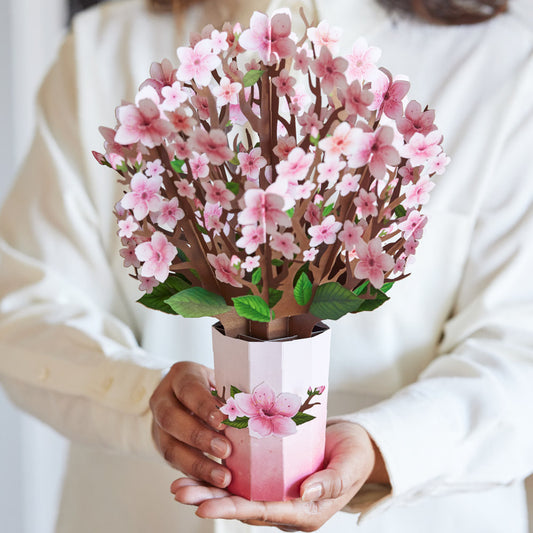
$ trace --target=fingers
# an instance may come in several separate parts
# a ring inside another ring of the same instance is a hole
[[[300,500],[293,500],[282,502],[253,502],[237,496],[224,497],[208,499],[200,504],[196,513],[200,518],[213,518],[236,519],[252,525],[267,525],[279,527],[291,531],[316,531],[337,509],[331,501],[325,502],[304,502]]]
[[[175,495],[175,500],[181,503],[189,505],[199,505],[203,502],[209,499],[218,498],[229,496],[228,492],[222,489],[211,486],[189,478],[180,478],[172,483],[171,488],[171,492]]]
[[[221,488],[228,486],[231,480],[231,473],[226,467],[205,456],[202,452],[174,438],[163,431],[158,431],[156,440],[162,455],[166,462],[187,475]]]
[[[218,410],[219,404],[215,397],[211,394],[210,390],[213,380],[212,372],[203,366],[187,362],[175,363],[172,368],[171,385],[174,393],[179,402],[207,424],[217,430],[222,430],[224,427],[222,423],[226,417]]]
[[[208,427],[197,418],[193,416],[171,395],[162,395],[153,399],[152,406],[152,410],[155,423],[165,432],[179,441],[217,457],[223,459],[229,456],[231,452],[231,446],[229,441],[221,434]]]

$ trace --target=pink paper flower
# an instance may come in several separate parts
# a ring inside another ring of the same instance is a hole
[[[169,267],[177,254],[177,250],[175,246],[168,242],[167,237],[162,233],[157,231],[153,233],[150,241],[139,244],[135,250],[136,255],[139,260],[144,263],[140,274],[145,277],[153,277],[160,282],[164,282],[168,278],[169,272]]]
[[[170,86],[166,86],[161,89],[161,93],[164,99],[159,108],[165,111],[174,111],[183,103],[187,100],[188,96],[186,91],[182,89],[180,81],[176,81]]]
[[[239,275],[239,271],[236,267],[232,266],[231,262],[226,253],[223,253],[216,255],[208,253],[206,257],[215,270],[215,275],[218,280],[224,283],[226,283],[238,288],[242,287],[242,284],[238,281]]]
[[[304,214],[304,220],[308,222],[313,226],[320,224],[321,212],[319,207],[315,202],[308,205]]]
[[[409,214],[406,220],[405,220],[398,225],[399,229],[404,232],[404,237],[407,239],[412,236],[416,239],[420,239],[423,233],[423,229],[427,222],[427,217],[416,210],[412,210]]]
[[[358,190],[359,186],[359,180],[361,176],[359,175],[348,174],[344,174],[340,182],[336,184],[335,188],[340,194],[343,197],[349,194]]]
[[[451,159],[443,152],[441,152],[436,157],[430,158],[428,162],[426,167],[426,171],[430,174],[437,173],[435,174],[441,175],[445,172],[446,166],[450,163]]]
[[[425,136],[438,128],[434,125],[435,115],[435,111],[433,110],[422,111],[422,106],[415,100],[409,102],[405,110],[405,117],[397,117],[397,123],[398,131],[403,135],[406,141],[409,141],[415,133],[419,133]]]
[[[296,54],[294,58],[294,69],[302,71],[303,74],[307,74],[312,57],[310,57],[308,49],[302,48]]]
[[[281,160],[286,160],[292,151],[296,146],[296,139],[291,136],[289,137],[278,137],[278,144],[274,147],[273,151],[276,156]]]
[[[363,90],[357,80],[350,84],[344,94],[344,104],[347,112],[351,115],[358,115],[364,118],[369,118],[370,114],[370,106],[374,98],[374,96],[370,90]]]
[[[362,236],[363,232],[363,228],[360,226],[355,224],[347,219],[344,224],[344,229],[339,233],[338,237],[341,242],[343,242],[347,251],[350,251],[354,249],[356,244]]]
[[[123,266],[127,268],[131,266],[135,268],[139,268],[141,264],[137,257],[135,253],[135,249],[136,245],[132,243],[126,247],[119,250],[119,255],[124,259]]]
[[[194,186],[185,179],[180,179],[174,182],[174,184],[176,187],[177,194],[180,196],[186,197],[190,199],[194,199],[195,195],[195,190]]]
[[[339,27],[331,27],[327,21],[321,21],[317,27],[308,28],[307,33],[308,37],[315,46],[317,53],[319,53],[322,47],[327,47],[332,54],[338,53],[340,39],[342,35],[342,29]]]
[[[197,128],[190,137],[189,142],[191,148],[199,153],[205,153],[209,160],[214,165],[222,165],[224,162],[232,159],[234,155],[233,151],[229,149],[227,137],[223,131],[218,129],[212,129],[208,132],[201,128]]]
[[[341,122],[335,129],[332,135],[323,139],[319,143],[318,147],[329,155],[340,155],[342,154],[348,156],[354,153],[358,150],[359,140],[361,133],[359,130],[351,127],[349,123],[345,122]]]
[[[236,394],[234,399],[240,411],[249,417],[248,427],[251,436],[258,438],[266,437],[271,435],[281,437],[287,436],[296,433],[297,429],[296,423],[292,419],[298,411],[301,405],[301,400],[297,395],[290,393],[282,393],[276,396],[272,388],[267,383],[262,383],[254,388],[251,394],[243,393]]]
[[[236,82],[232,82],[228,77],[224,77],[220,80],[220,84],[212,88],[212,93],[217,99],[217,106],[223,106],[229,104],[234,105],[238,105],[239,93],[242,87],[241,83]]]
[[[115,136],[115,142],[122,145],[128,145],[140,142],[150,149],[162,143],[165,138],[171,133],[171,127],[168,121],[160,118],[160,112],[156,104],[150,100],[146,99],[140,101],[139,106],[129,105],[122,106],[117,109],[117,118],[120,124]]]
[[[236,402],[233,398],[229,397],[226,402],[224,406],[220,407],[220,412],[228,416],[228,419],[233,422],[237,417],[241,417],[244,413],[240,410]]]
[[[242,174],[252,181],[256,181],[259,177],[260,169],[265,167],[267,163],[266,159],[261,156],[261,149],[258,147],[252,149],[249,153],[245,152],[239,152],[237,155],[240,164],[239,168]]]
[[[254,256],[247,256],[244,262],[241,263],[241,268],[250,273],[251,272],[260,265],[260,257],[261,256],[258,255]]]
[[[169,230],[173,230],[177,223],[177,221],[182,219],[185,215],[184,211],[178,206],[178,197],[174,197],[170,200],[163,200],[161,204],[159,213],[157,217],[157,224],[165,229]]]
[[[303,257],[304,261],[314,261],[318,253],[318,249],[316,248],[311,248],[309,249],[304,251],[303,253]]]
[[[318,174],[317,182],[321,184],[328,180],[328,188],[331,188],[337,181],[339,177],[339,173],[346,167],[346,162],[339,159],[337,156],[333,155],[334,156],[326,156],[323,162],[319,164],[317,168]]]
[[[314,154],[310,153],[306,153],[301,147],[296,147],[291,150],[286,160],[282,161],[276,165],[276,170],[280,178],[295,182],[299,181],[305,178],[314,158]]]
[[[334,215],[328,215],[322,222],[322,223],[316,226],[311,226],[308,230],[309,235],[312,237],[309,243],[310,247],[315,247],[323,243],[332,244],[335,242],[337,233],[342,227],[342,223],[336,221]]]
[[[213,231],[217,235],[226,228],[225,227],[220,218],[222,215],[222,208],[219,203],[211,203],[207,202],[205,205],[204,214],[203,212],[204,218],[205,228],[209,231]]]
[[[407,208],[425,204],[429,201],[430,195],[431,190],[435,187],[435,183],[431,181],[427,176],[418,180],[417,184],[412,184],[406,188],[405,195],[406,193],[406,198],[403,204]]]
[[[392,83],[384,94],[383,97],[383,111],[386,116],[393,119],[397,119],[401,117],[403,113],[403,107],[402,100],[408,92],[410,85],[409,81],[399,80]]]
[[[296,83],[296,79],[289,75],[288,69],[282,69],[278,76],[273,78],[272,81],[277,90],[276,92],[278,97],[282,98],[286,96],[291,97],[295,95],[295,91],[294,86]]]
[[[358,196],[354,199],[354,203],[356,207],[356,212],[359,217],[365,219],[369,216],[373,216],[374,217],[378,215],[377,203],[377,196],[372,192],[368,192],[363,189],[362,188],[359,192]]]
[[[261,189],[249,189],[243,196],[245,207],[238,215],[238,220],[241,225],[258,224],[266,229],[267,233],[274,233],[277,229],[278,225],[285,227],[290,226],[290,220],[287,214],[283,210],[285,202],[284,198],[277,194],[268,192]]]
[[[262,61],[267,65],[271,65],[282,59],[294,55],[296,48],[295,42],[290,38],[291,28],[291,19],[289,14],[285,13],[276,13],[272,18],[260,12],[254,12],[250,21],[250,28],[244,31],[239,38],[239,43],[244,49],[258,52]]]
[[[218,54],[219,52],[228,50],[229,46],[228,41],[228,34],[226,31],[220,32],[216,29],[211,32],[210,39],[214,54]]]
[[[149,277],[139,276],[138,279],[141,282],[139,286],[139,290],[146,292],[146,294],[150,294],[152,293],[154,288],[159,285],[159,281],[154,277]]]
[[[189,161],[189,165],[193,179],[204,178],[209,175],[209,160],[206,154],[200,154],[193,152],[192,156]]]
[[[225,183],[221,180],[216,180],[212,183],[206,182],[202,182],[202,186],[205,190],[205,198],[208,202],[213,204],[219,202],[223,209],[231,209],[231,202],[235,199],[235,195],[227,188]]]
[[[319,57],[311,63],[311,69],[320,80],[322,91],[326,94],[330,94],[334,88],[346,88],[346,80],[344,73],[348,64],[347,60],[342,57],[338,57],[334,58],[328,48],[322,47]]]
[[[411,138],[408,143],[403,146],[400,150],[400,154],[401,156],[409,159],[412,166],[414,167],[425,164],[429,159],[437,156],[442,150],[440,146],[442,139],[442,135],[437,131],[433,131],[425,136],[420,133],[415,133]]]
[[[304,113],[298,117],[298,121],[301,126],[301,136],[311,135],[316,137],[318,133],[320,128],[322,127],[322,123],[316,113]]]
[[[381,56],[381,49],[374,47],[369,47],[367,41],[363,38],[359,38],[355,42],[352,48],[352,52],[347,56],[348,66],[346,73],[346,77],[349,84],[356,79],[361,82],[366,81],[371,81],[375,76],[377,72],[376,62],[378,61]]]
[[[392,144],[394,137],[394,130],[388,126],[380,126],[375,132],[361,133],[357,149],[349,158],[349,165],[353,168],[358,168],[368,163],[371,174],[378,179],[383,179],[386,175],[386,165],[398,165],[401,160],[397,150]]]
[[[282,234],[280,233],[276,233],[272,234],[270,243],[270,247],[274,250],[281,252],[284,257],[290,260],[292,260],[296,254],[300,253],[300,249],[294,242],[295,235],[292,233],[287,232]]]
[[[130,184],[131,192],[127,193],[122,199],[121,204],[124,209],[132,209],[134,216],[137,220],[141,220],[147,216],[148,212],[155,212],[159,211],[161,200],[159,193],[162,185],[162,179],[160,175],[152,178],[147,178],[144,174],[139,172],[133,176]]]
[[[119,220],[118,225],[120,229],[118,233],[119,237],[131,238],[134,232],[139,229],[139,225],[130,214],[125,220]]]
[[[378,289],[382,287],[384,282],[384,274],[394,268],[394,259],[382,250],[382,243],[378,236],[367,243],[361,239],[356,243],[355,247],[359,260],[355,268],[354,274],[357,279],[368,279],[373,286]]]
[[[157,159],[153,162],[149,161],[147,162],[146,167],[145,174],[150,177],[158,176],[164,173],[165,172],[165,168],[161,165],[161,159]]]
[[[256,251],[259,245],[266,242],[266,231],[264,226],[247,225],[242,227],[242,236],[236,242],[236,244],[239,248],[244,249],[247,254],[250,254]]]
[[[216,54],[212,52],[212,42],[208,39],[203,39],[196,44],[194,48],[186,47],[179,47],[177,50],[178,57],[181,63],[176,75],[177,79],[184,82],[189,82],[193,79],[200,86],[208,86],[212,78],[211,72],[220,65],[220,59]]]

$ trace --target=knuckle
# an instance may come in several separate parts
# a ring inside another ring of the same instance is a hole
[[[344,485],[342,477],[338,476],[336,476],[332,479],[330,487],[331,499],[335,499],[339,497],[343,494],[344,490]]]
[[[197,426],[192,428],[189,438],[190,440],[189,444],[197,448],[203,449],[205,446],[205,442],[208,440],[206,435],[206,431]]]
[[[203,480],[210,481],[209,473],[208,470],[207,459],[200,457],[193,459],[190,468],[190,472],[193,476]]]
[[[156,420],[158,424],[161,428],[165,430],[169,430],[171,426],[174,417],[172,408],[167,407],[161,407],[156,414]]]
[[[166,462],[172,465],[174,464],[176,455],[173,447],[168,446],[161,450],[162,454],[163,457]]]

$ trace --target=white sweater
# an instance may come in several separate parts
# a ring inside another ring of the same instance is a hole
[[[437,27],[409,20],[392,19],[370,0],[318,0],[318,17],[344,28],[344,50],[361,34],[383,50],[382,64],[396,74],[407,74],[413,83],[410,96],[437,109],[437,121],[453,164],[438,182],[426,212],[430,218],[410,276],[390,290],[391,301],[375,312],[348,316],[330,324],[333,338],[329,413],[362,423],[380,447],[393,485],[389,496],[369,487],[352,502],[351,510],[364,510],[359,528],[354,514],[338,513],[321,531],[375,533],[523,533],[528,528],[521,480],[533,470],[533,178],[530,161],[533,148],[533,35],[529,0],[515,0],[511,12],[485,24],[468,27]],[[168,486],[177,475],[157,454],[151,439],[148,400],[160,379],[160,370],[176,360],[194,360],[211,366],[210,319],[182,319],[147,310],[135,301],[141,294],[123,266],[112,208],[121,195],[113,172],[96,164],[90,152],[102,148],[98,125],[114,125],[114,109],[123,98],[131,100],[153,61],[168,57],[176,64],[175,46],[188,36],[175,36],[172,17],[147,13],[141,0],[104,5],[79,15],[40,91],[35,141],[0,217],[0,380],[14,401],[73,440],[57,531],[62,533],[247,532],[257,529],[237,522],[202,521],[172,499]],[[196,12],[186,16],[186,25],[193,28]],[[297,13],[295,0],[287,3]],[[270,9],[283,5],[275,0]]]

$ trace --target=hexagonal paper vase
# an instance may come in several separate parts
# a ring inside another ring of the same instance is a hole
[[[323,324],[317,324],[311,337],[302,339],[284,339],[272,341],[257,341],[226,337],[221,324],[215,324],[212,329],[216,386],[218,395],[226,404],[220,409],[228,415],[226,435],[232,444],[232,455],[224,462],[232,473],[232,481],[228,489],[232,493],[255,501],[282,501],[299,497],[300,482],[323,466],[327,409],[327,391],[330,351],[330,330]]]

